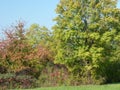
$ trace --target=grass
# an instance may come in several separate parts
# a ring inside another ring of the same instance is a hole
[[[29,89],[24,89],[25,90],[120,90],[120,84],[110,84],[106,85],[89,85],[75,86],[68,86],[54,87],[47,87],[43,88]],[[22,89],[22,90],[23,90],[23,89]]]

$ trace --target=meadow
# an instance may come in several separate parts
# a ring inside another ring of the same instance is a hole
[[[120,90],[120,84],[106,84],[106,85],[81,85],[81,86],[61,86],[61,87],[45,87],[45,88],[36,88],[36,89],[29,89],[29,90]],[[28,89],[24,89],[24,90],[28,90]],[[23,89],[22,89],[23,90]]]

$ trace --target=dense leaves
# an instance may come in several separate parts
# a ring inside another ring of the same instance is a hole
[[[39,26],[36,27],[32,27],[35,25],[36,26],[36,24],[32,25],[31,26],[30,30],[26,30],[24,27],[24,23],[20,22],[17,25],[10,27],[5,30],[5,34],[6,36],[4,40],[0,41],[0,73],[2,74],[9,73],[13,73],[17,75],[26,75],[31,76],[35,78],[38,78],[40,75],[43,68],[50,62],[54,62],[51,60],[53,60],[51,56],[51,52],[48,47],[48,43],[50,38],[47,37],[48,33],[50,35],[49,31],[44,27],[45,28],[39,28]],[[5,83],[9,83],[6,80],[7,80],[6,78],[5,82]],[[42,36],[39,38],[37,37]],[[31,38],[34,37],[36,38]],[[25,85],[24,82],[23,84]],[[32,85],[31,83],[30,86]],[[35,31],[36,33],[34,33]],[[35,36],[33,35],[35,34]]]
[[[37,79],[38,86],[50,86],[69,85],[92,84],[96,84],[111,83],[120,82],[120,14],[120,9],[116,7],[117,1],[115,0],[60,0],[60,2],[57,6],[56,10],[57,16],[54,20],[57,23],[53,26],[52,30],[48,30],[46,27],[42,27],[37,24],[32,24],[27,30],[24,26],[24,23],[20,22],[13,26],[6,29],[5,32],[6,37],[0,40],[0,87],[1,85],[4,89],[4,85],[9,87],[10,83],[11,82],[19,87],[25,87],[26,83],[28,83],[28,87],[35,87],[34,84],[37,81],[32,80],[34,83],[30,83],[31,78],[23,77],[23,79],[19,79],[23,76],[34,77],[32,78]],[[12,77],[10,73],[14,73]],[[9,76],[2,77],[7,74]]]
[[[61,0],[57,7],[56,12],[59,15],[55,18],[56,24],[53,28],[55,41],[57,41],[56,46],[56,51],[55,62],[58,63],[66,65],[69,70],[70,71],[82,81],[84,82],[85,81],[80,78],[81,77],[88,79],[94,79],[105,78],[107,77],[103,75],[106,73],[110,73],[108,72],[103,72],[103,68],[108,68],[110,67],[105,67],[109,63],[113,63],[112,57],[114,57],[114,53],[115,51],[119,51],[117,48],[120,41],[120,18],[119,13],[120,15],[120,11],[116,6],[116,0]],[[94,81],[92,82],[87,82],[90,83],[94,83]],[[113,71],[113,73],[117,73],[115,72]]]
[[[9,74],[0,74],[0,88],[3,90],[17,88],[28,88],[37,87],[36,79],[30,76],[23,75],[21,76],[16,75],[12,73],[7,73]]]
[[[0,46],[1,46],[0,49],[0,58],[1,62],[0,63],[1,67],[3,67],[7,68],[8,72],[15,72],[19,71],[23,69],[30,68],[35,69],[35,71],[37,70],[39,73],[39,70],[43,68],[47,62],[48,61],[49,61],[51,57],[50,55],[50,51],[42,45],[42,42],[41,45],[38,43],[31,44],[32,39],[28,39],[28,35],[27,37],[26,32],[24,28],[24,24],[20,22],[19,22],[17,26],[14,26],[6,30],[5,31],[6,36],[7,36],[5,40],[1,41]],[[39,40],[33,40],[36,42]],[[35,36],[38,37],[38,35]],[[36,45],[36,46],[33,45],[37,44]],[[36,74],[38,72],[34,73]],[[40,31],[39,33],[41,33]],[[32,34],[32,31],[31,32]],[[44,34],[43,35],[44,37]],[[45,42],[45,39],[44,40]]]

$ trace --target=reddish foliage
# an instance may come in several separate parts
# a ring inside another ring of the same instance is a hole
[[[40,65],[47,63],[47,61],[48,61],[52,59],[50,55],[51,55],[50,51],[46,48],[40,45],[37,45],[37,46],[33,48],[29,43],[26,37],[25,36],[24,24],[20,22],[19,22],[17,26],[10,28],[6,30],[5,31],[6,39],[0,42],[0,54],[1,64],[5,66],[11,71],[16,72],[21,70],[25,68],[32,67],[30,68],[37,66],[35,65]]]

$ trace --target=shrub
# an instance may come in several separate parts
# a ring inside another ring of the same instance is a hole
[[[62,65],[58,65],[52,64],[54,65],[49,66],[51,65],[47,65],[42,71],[39,77],[39,78],[38,82],[39,86],[44,86],[42,87],[49,86],[58,86],[65,85],[69,85],[69,73],[67,69],[63,66]]]
[[[0,74],[6,73],[7,71],[6,67],[5,67],[1,65],[0,66]]]
[[[12,73],[9,73],[5,74],[0,74],[0,87],[4,89],[9,89],[22,88],[28,88],[37,87],[36,80],[36,79],[30,76],[24,75],[16,75]]]

